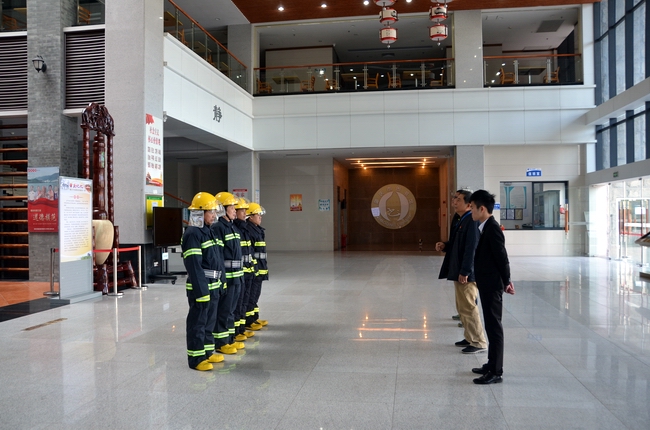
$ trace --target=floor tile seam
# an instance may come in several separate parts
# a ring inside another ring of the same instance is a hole
[[[320,358],[314,365],[307,375],[304,379],[299,389],[295,391],[295,394],[291,397],[293,397],[290,402],[287,402],[287,406],[282,415],[278,421],[276,427],[275,425],[274,430],[284,430],[280,426],[282,422],[287,414],[289,410],[296,402],[296,400],[305,387],[305,385],[313,373],[315,368],[320,360]],[[321,356],[322,359],[322,353]]]

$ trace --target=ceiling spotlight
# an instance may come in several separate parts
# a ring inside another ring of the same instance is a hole
[[[321,8],[326,8],[327,6],[327,4],[326,3],[322,3],[321,6]]]
[[[364,0],[363,4],[365,5],[369,5],[369,0]]]
[[[283,6],[279,6],[278,9],[278,11],[284,11],[284,7]]]

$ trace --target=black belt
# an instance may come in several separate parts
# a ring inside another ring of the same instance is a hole
[[[242,260],[225,260],[224,263],[224,267],[228,269],[237,269],[242,268]]]
[[[264,253],[254,253],[254,258],[265,259],[267,258],[267,253],[263,252]]]
[[[204,273],[206,278],[215,279],[220,279],[221,277],[221,271],[214,270],[210,270],[204,269]]]

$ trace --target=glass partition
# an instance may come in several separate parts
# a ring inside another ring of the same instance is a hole
[[[568,200],[568,182],[529,182],[523,181],[521,182],[502,182],[500,189],[500,222],[506,230],[552,230],[565,229],[565,219]]]
[[[445,88],[454,87],[454,75],[453,66],[455,61],[451,58],[437,59],[411,60],[396,62],[346,63],[322,64],[303,66],[270,67],[256,69],[256,86],[254,94],[276,94],[322,92],[362,91],[408,89]]]
[[[0,2],[0,12],[1,18],[0,25],[0,31],[4,32],[15,31],[23,31],[27,30],[27,15],[26,0],[4,0]]]
[[[582,84],[583,80],[581,58],[580,54],[557,54],[553,55],[509,56],[484,56],[484,83],[486,87],[502,85],[541,85],[564,84]]]
[[[220,71],[241,87],[247,89],[248,85],[247,76],[247,67],[242,63],[224,47],[221,43],[181,9],[171,0],[166,0],[164,9],[163,22],[164,31],[172,35],[211,65]]]

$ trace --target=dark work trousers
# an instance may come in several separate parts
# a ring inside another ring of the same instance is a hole
[[[228,286],[228,290],[230,290],[233,295],[231,303],[231,306],[227,321],[227,325],[228,329],[230,343],[234,343],[235,329],[235,317],[236,313],[243,282],[243,277],[239,277],[237,278],[232,278],[227,280]]]
[[[218,303],[216,323],[213,332],[215,347],[217,349],[224,345],[232,343],[229,333],[228,326],[228,319],[232,307],[232,303],[236,292],[229,286],[226,287],[221,296]]]
[[[251,287],[254,277],[253,273],[248,276],[244,275],[244,280],[240,294],[237,311],[235,318],[239,318],[240,323],[238,327],[237,334],[243,334],[245,330],[246,322],[246,316],[247,308],[250,296]]]
[[[491,289],[481,288],[481,283],[478,287],[485,324],[485,329],[488,340],[488,370],[497,375],[502,375],[503,371],[504,337],[502,323],[502,301],[503,289]]]
[[[194,368],[200,363],[208,358],[214,352],[214,339],[212,331],[216,321],[220,289],[216,289],[210,291],[210,301],[206,302],[198,302],[193,298],[188,298],[188,303],[190,308],[186,320],[186,339],[188,351],[198,351],[203,350],[206,352],[202,355],[188,356],[188,363],[190,368]]]
[[[249,326],[259,318],[258,301],[261,294],[261,289],[263,280],[259,277],[255,277],[252,282],[251,288],[247,309],[246,326]]]

